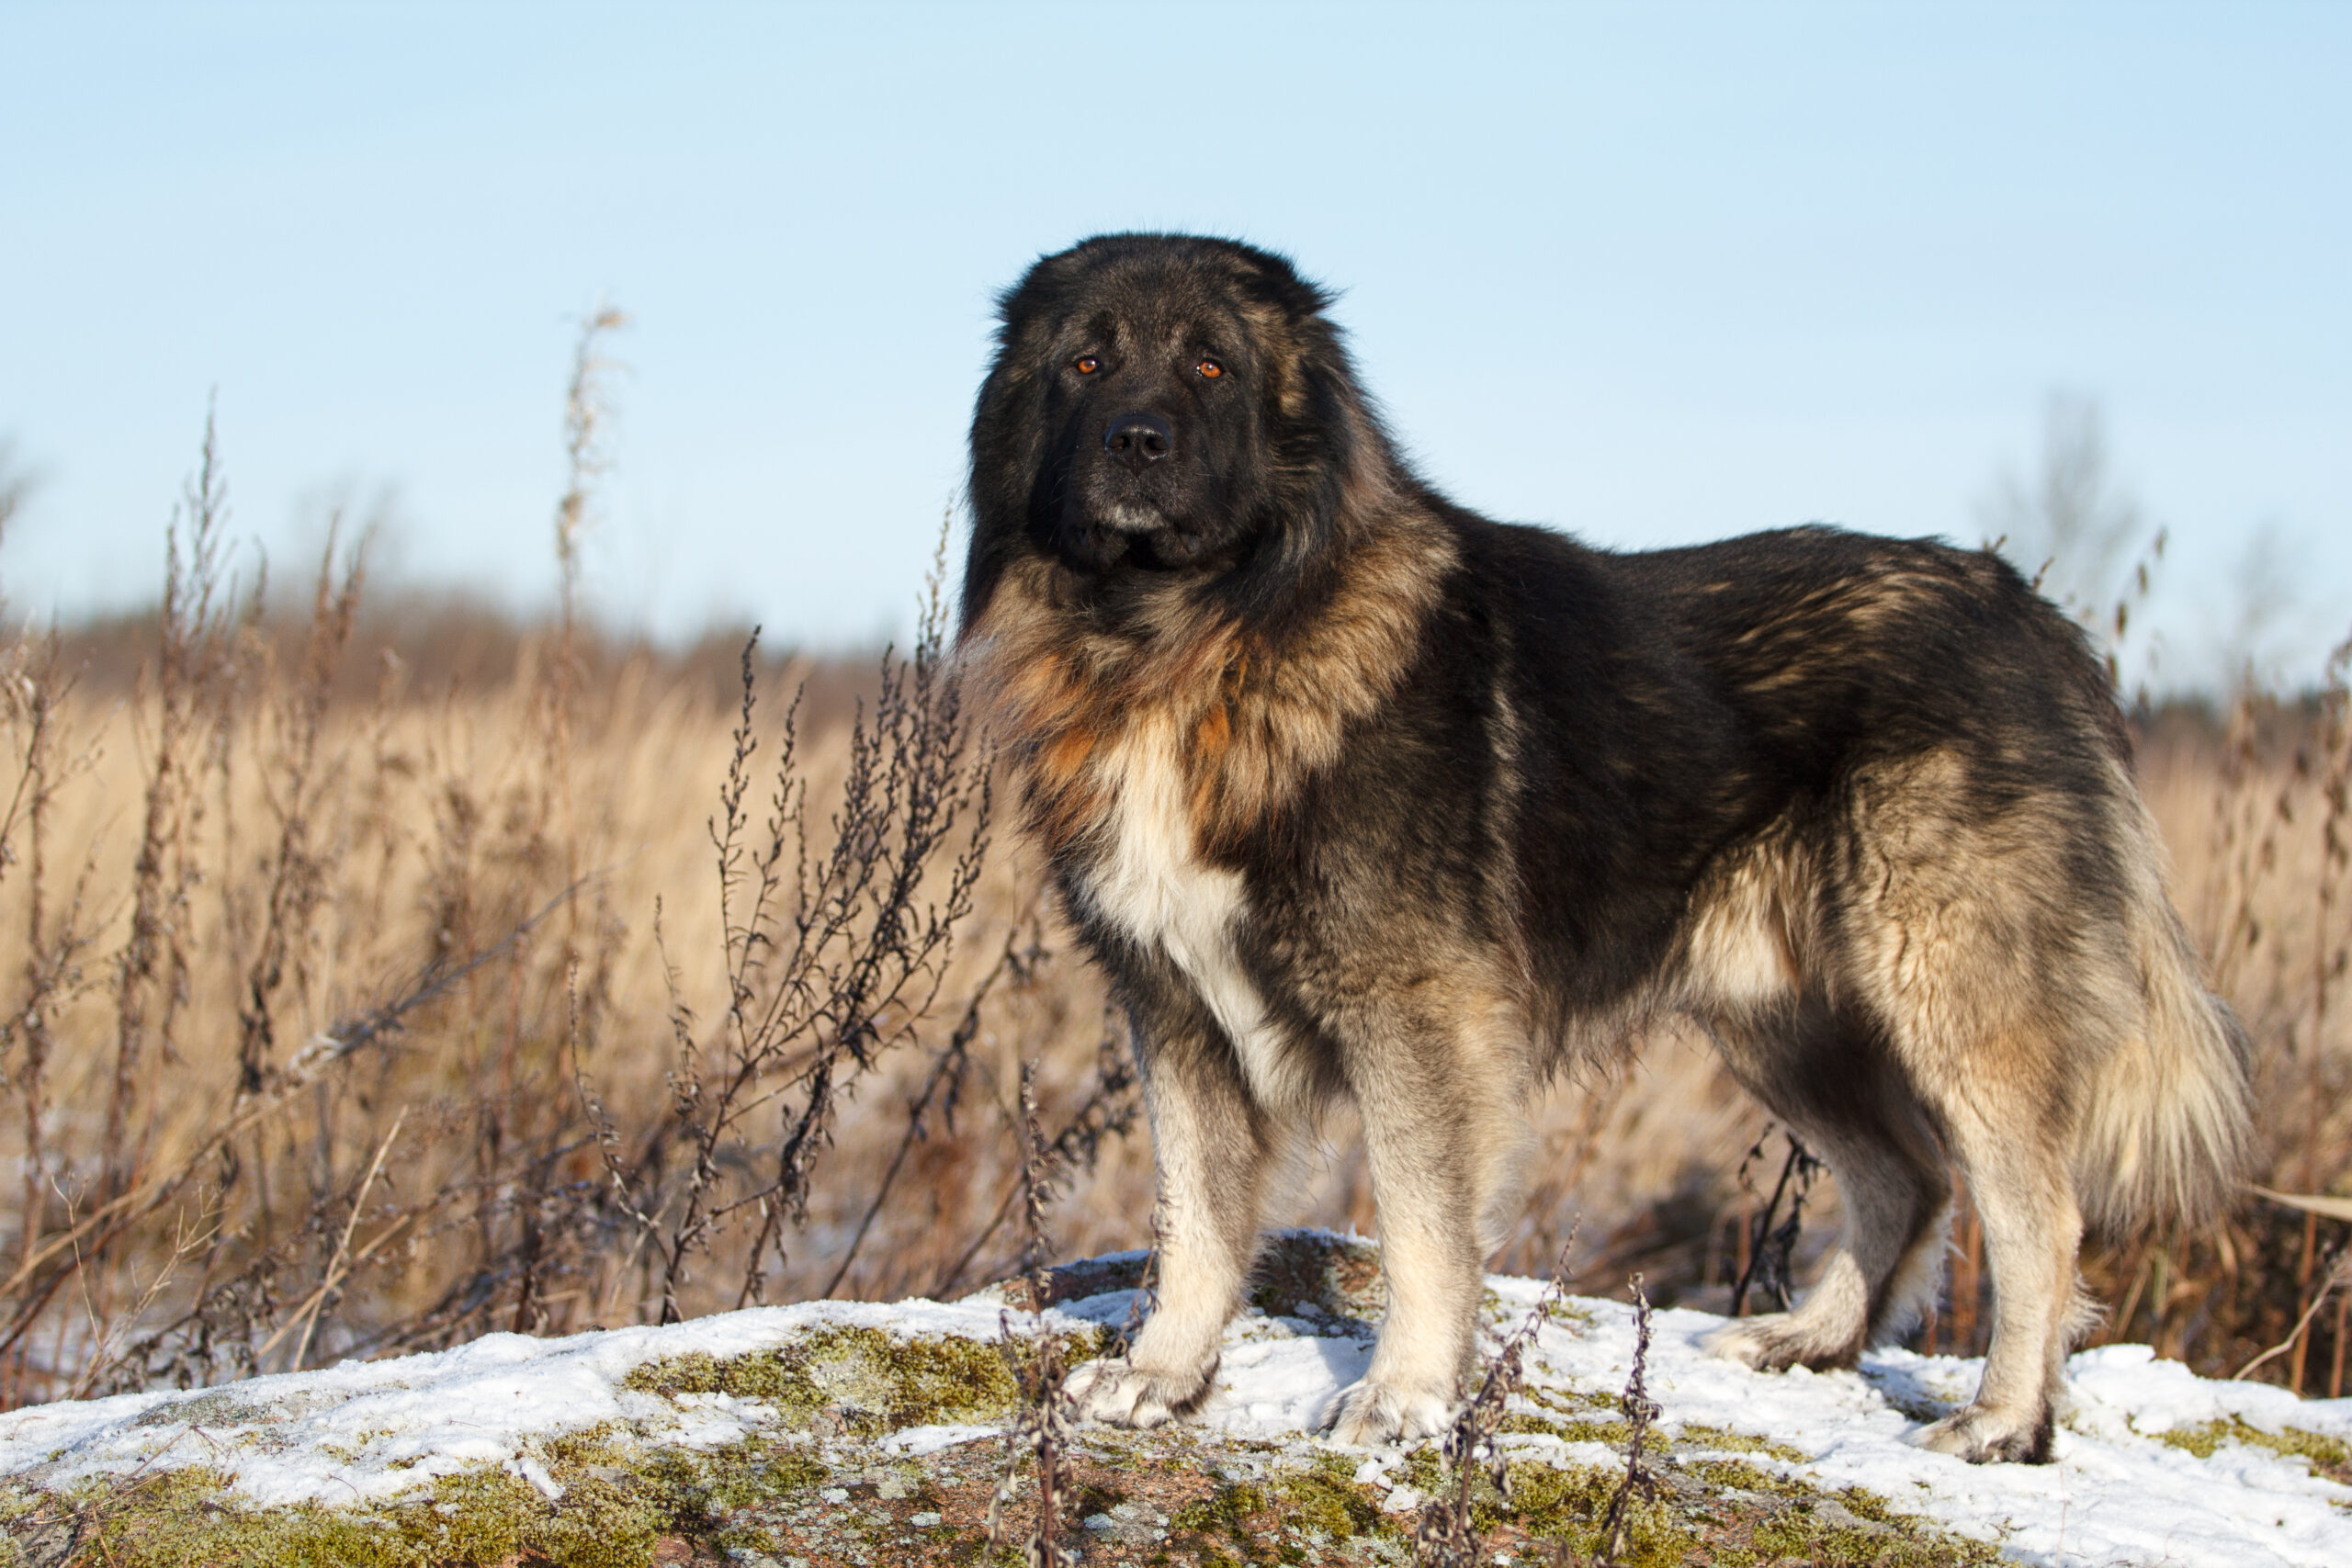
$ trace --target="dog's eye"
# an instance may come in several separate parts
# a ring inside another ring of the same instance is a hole
[[[1220,362],[1212,357],[1203,357],[1196,366],[1196,372],[1204,378],[1213,379],[1223,377],[1227,372]]]
[[[1079,356],[1074,362],[1074,368],[1082,375],[1091,375],[1099,369],[1100,362],[1099,357],[1090,355]]]

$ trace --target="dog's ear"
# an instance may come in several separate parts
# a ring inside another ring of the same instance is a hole
[[[1237,281],[1245,299],[1276,308],[1295,323],[1321,317],[1336,299],[1335,292],[1302,276],[1287,255],[1235,242],[1225,243],[1238,264]]]
[[[1311,493],[1292,502],[1313,513],[1309,531],[1319,544],[1328,543],[1374,520],[1364,512],[1385,505],[1396,488],[1397,459],[1378,412],[1363,391],[1340,328],[1318,310],[1290,323],[1273,421],[1278,471],[1310,480]]]
[[[1306,623],[1340,585],[1353,545],[1382,528],[1396,505],[1403,474],[1376,411],[1360,392],[1340,333],[1318,306],[1315,314],[1286,320],[1268,334],[1270,371],[1261,411],[1270,488],[1261,494],[1257,557],[1224,591],[1232,608],[1262,633],[1280,638],[1285,627]]]
[[[1015,554],[1027,522],[1030,494],[1044,466],[1046,391],[1035,351],[1027,344],[1009,293],[996,355],[976,398],[968,441],[969,465],[965,495],[971,528],[960,604],[960,630],[968,630],[985,610],[997,581]]]

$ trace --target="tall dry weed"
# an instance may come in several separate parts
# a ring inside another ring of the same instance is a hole
[[[153,639],[129,688],[79,689],[66,637],[24,636],[0,653],[7,776],[0,779],[0,1060],[15,1106],[0,1142],[21,1179],[0,1285],[0,1397],[9,1402],[217,1378],[451,1343],[493,1327],[539,1333],[688,1315],[753,1301],[993,1277],[1018,1250],[1001,1218],[1020,1169],[1011,1066],[1024,1050],[1051,1056],[1037,1091],[1071,1169],[1084,1175],[1135,1120],[1133,1076],[1099,1073],[1102,996],[1068,960],[1017,868],[987,859],[989,772],[956,700],[935,589],[913,649],[846,678],[835,665],[762,662],[745,649],[725,703],[701,663],[613,647],[573,615],[520,645],[504,680],[419,690],[410,664],[385,649],[363,686],[347,667],[368,601],[358,554],[328,547],[305,615],[288,625],[231,551],[221,445],[209,423],[195,478],[166,536],[161,613],[127,625]],[[566,413],[572,480],[559,511],[560,553],[591,513],[598,315],[589,321]]]

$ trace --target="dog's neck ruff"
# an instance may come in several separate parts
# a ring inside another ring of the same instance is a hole
[[[1407,513],[1352,543],[1323,603],[1276,638],[1241,626],[1199,602],[1171,594],[1147,624],[1108,631],[1051,593],[1053,565],[1034,559],[1009,570],[966,640],[967,667],[992,731],[1009,753],[1022,788],[1026,825],[1089,912],[1142,948],[1160,950],[1185,976],[1230,1038],[1261,1100],[1294,1098],[1260,995],[1240,957],[1238,937],[1249,918],[1249,891],[1232,852],[1279,829],[1285,810],[1308,779],[1338,760],[1347,726],[1371,717],[1409,671],[1456,551],[1452,536],[1432,518]]]

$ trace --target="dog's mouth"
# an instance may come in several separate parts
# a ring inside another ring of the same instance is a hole
[[[1174,525],[1159,507],[1153,503],[1123,500],[1097,509],[1091,525],[1124,534],[1140,536],[1165,531]]]
[[[1142,517],[1131,512],[1108,519],[1080,521],[1063,531],[1063,552],[1074,567],[1099,573],[1122,566],[1148,571],[1173,571],[1199,564],[1206,553],[1197,533],[1153,514]]]
[[[1172,526],[1130,535],[1129,559],[1140,569],[1156,571],[1174,571],[1200,567],[1209,562],[1216,555],[1197,531]]]
[[[1114,496],[1074,497],[1066,513],[1062,530],[1064,551],[1074,566],[1099,573],[1121,566],[1147,571],[1171,571],[1199,565],[1210,552],[1202,528],[1189,519],[1174,515],[1156,499],[1131,493]]]
[[[1232,531],[1221,522],[1222,498],[1195,464],[1180,472],[1128,473],[1111,464],[1080,464],[1062,492],[1058,530],[1061,552],[1069,564],[1082,571],[1103,574],[1115,569],[1148,572],[1193,571],[1216,563]]]

